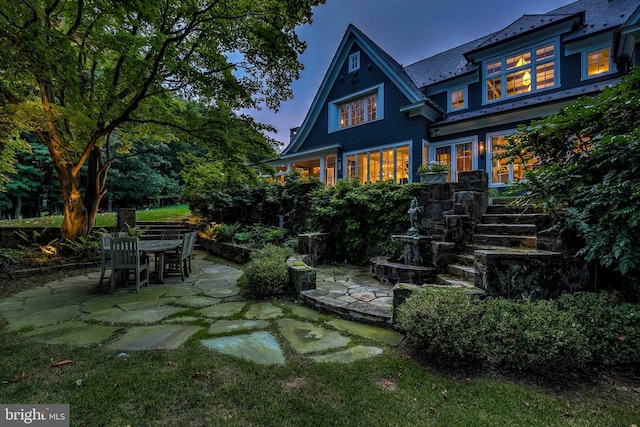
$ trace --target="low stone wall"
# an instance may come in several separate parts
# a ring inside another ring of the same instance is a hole
[[[220,242],[208,239],[199,239],[200,242],[205,250],[212,254],[228,260],[236,262],[240,264],[245,264],[250,261],[251,253],[256,249],[235,245],[230,243]]]

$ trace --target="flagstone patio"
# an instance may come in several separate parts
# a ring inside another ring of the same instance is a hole
[[[385,347],[399,345],[403,338],[401,334],[386,328],[358,323],[324,314],[292,301],[247,301],[241,297],[237,282],[243,272],[235,268],[206,261],[204,253],[198,253],[193,263],[193,274],[183,282],[176,276],[169,276],[162,285],[151,285],[135,293],[130,289],[117,289],[115,294],[109,296],[106,287],[98,288],[99,271],[48,283],[44,286],[22,292],[0,301],[0,313],[8,322],[10,330],[36,342],[82,346],[102,345],[120,354],[140,350],[168,350],[178,348],[195,334],[202,331],[210,336],[199,341],[206,348],[260,364],[284,365],[287,361],[281,346],[286,343],[287,347],[317,363],[347,363],[376,356],[384,352]],[[352,345],[352,334],[371,341],[373,345]],[[325,278],[322,282],[342,282],[343,277]],[[372,298],[375,308],[379,308],[380,301]],[[360,302],[367,303],[364,295]]]

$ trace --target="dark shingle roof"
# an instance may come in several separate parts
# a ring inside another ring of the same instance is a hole
[[[475,71],[478,66],[467,61],[465,54],[497,44],[518,36],[572,17],[584,13],[584,25],[565,36],[564,40],[568,41],[606,30],[620,28],[640,6],[640,0],[580,0],[559,8],[542,15],[525,15],[504,29],[404,67],[406,71],[420,88],[427,86]]]

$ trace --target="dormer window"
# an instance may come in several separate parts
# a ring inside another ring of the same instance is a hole
[[[485,62],[484,72],[485,76],[485,98],[487,102],[491,102],[540,90],[557,86],[556,76],[558,72],[557,68],[556,43],[549,43]]]
[[[360,53],[359,51],[349,55],[348,60],[348,72],[350,73],[359,70],[360,66]]]
[[[593,51],[586,52],[586,59],[587,77],[595,77],[601,75],[606,74],[610,72],[612,68],[610,63],[610,59],[609,48],[604,48]]]
[[[466,95],[467,91],[466,87],[461,88],[449,91],[449,100],[448,111],[454,111],[463,109],[467,107],[467,97]]]

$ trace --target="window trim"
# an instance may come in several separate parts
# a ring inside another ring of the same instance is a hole
[[[548,90],[555,89],[561,86],[560,78],[561,74],[560,65],[560,46],[558,38],[554,38],[526,46],[499,56],[494,56],[482,61],[482,87],[483,105],[496,103],[542,92]],[[527,68],[530,68],[532,90],[507,96],[507,76]],[[554,85],[542,88],[537,88],[536,68],[544,64],[554,63]],[[496,99],[489,100],[488,96],[487,81],[492,78],[501,78],[501,97]],[[530,53],[530,62],[519,67],[507,69],[507,58],[526,53]],[[538,61],[536,58],[536,50],[552,44],[554,48],[554,56],[550,59],[543,59]],[[489,74],[486,69],[489,64],[500,62],[500,71],[495,73]]]
[[[348,72],[351,73],[356,71],[360,69],[360,51],[356,51],[358,52],[353,53],[348,56]]]
[[[612,74],[617,73],[617,67],[615,63],[611,57],[611,47],[608,45],[599,45],[601,46],[596,46],[586,49],[581,52],[581,73],[582,71],[581,80],[583,81],[598,78]],[[606,49],[608,54],[609,70],[600,74],[588,75],[588,58],[589,54],[599,51],[605,49]]]
[[[447,112],[455,112],[463,110],[468,109],[468,86],[464,86],[453,89],[447,91]],[[453,108],[452,105],[452,98],[453,92],[463,91],[463,105],[459,107]]]
[[[328,102],[328,133],[346,130],[376,122],[384,119],[384,83],[352,94],[348,96]],[[366,120],[366,113],[364,121],[355,125],[340,127],[341,109],[342,105],[360,98],[364,98],[375,93],[376,95],[376,118],[373,120]]]

